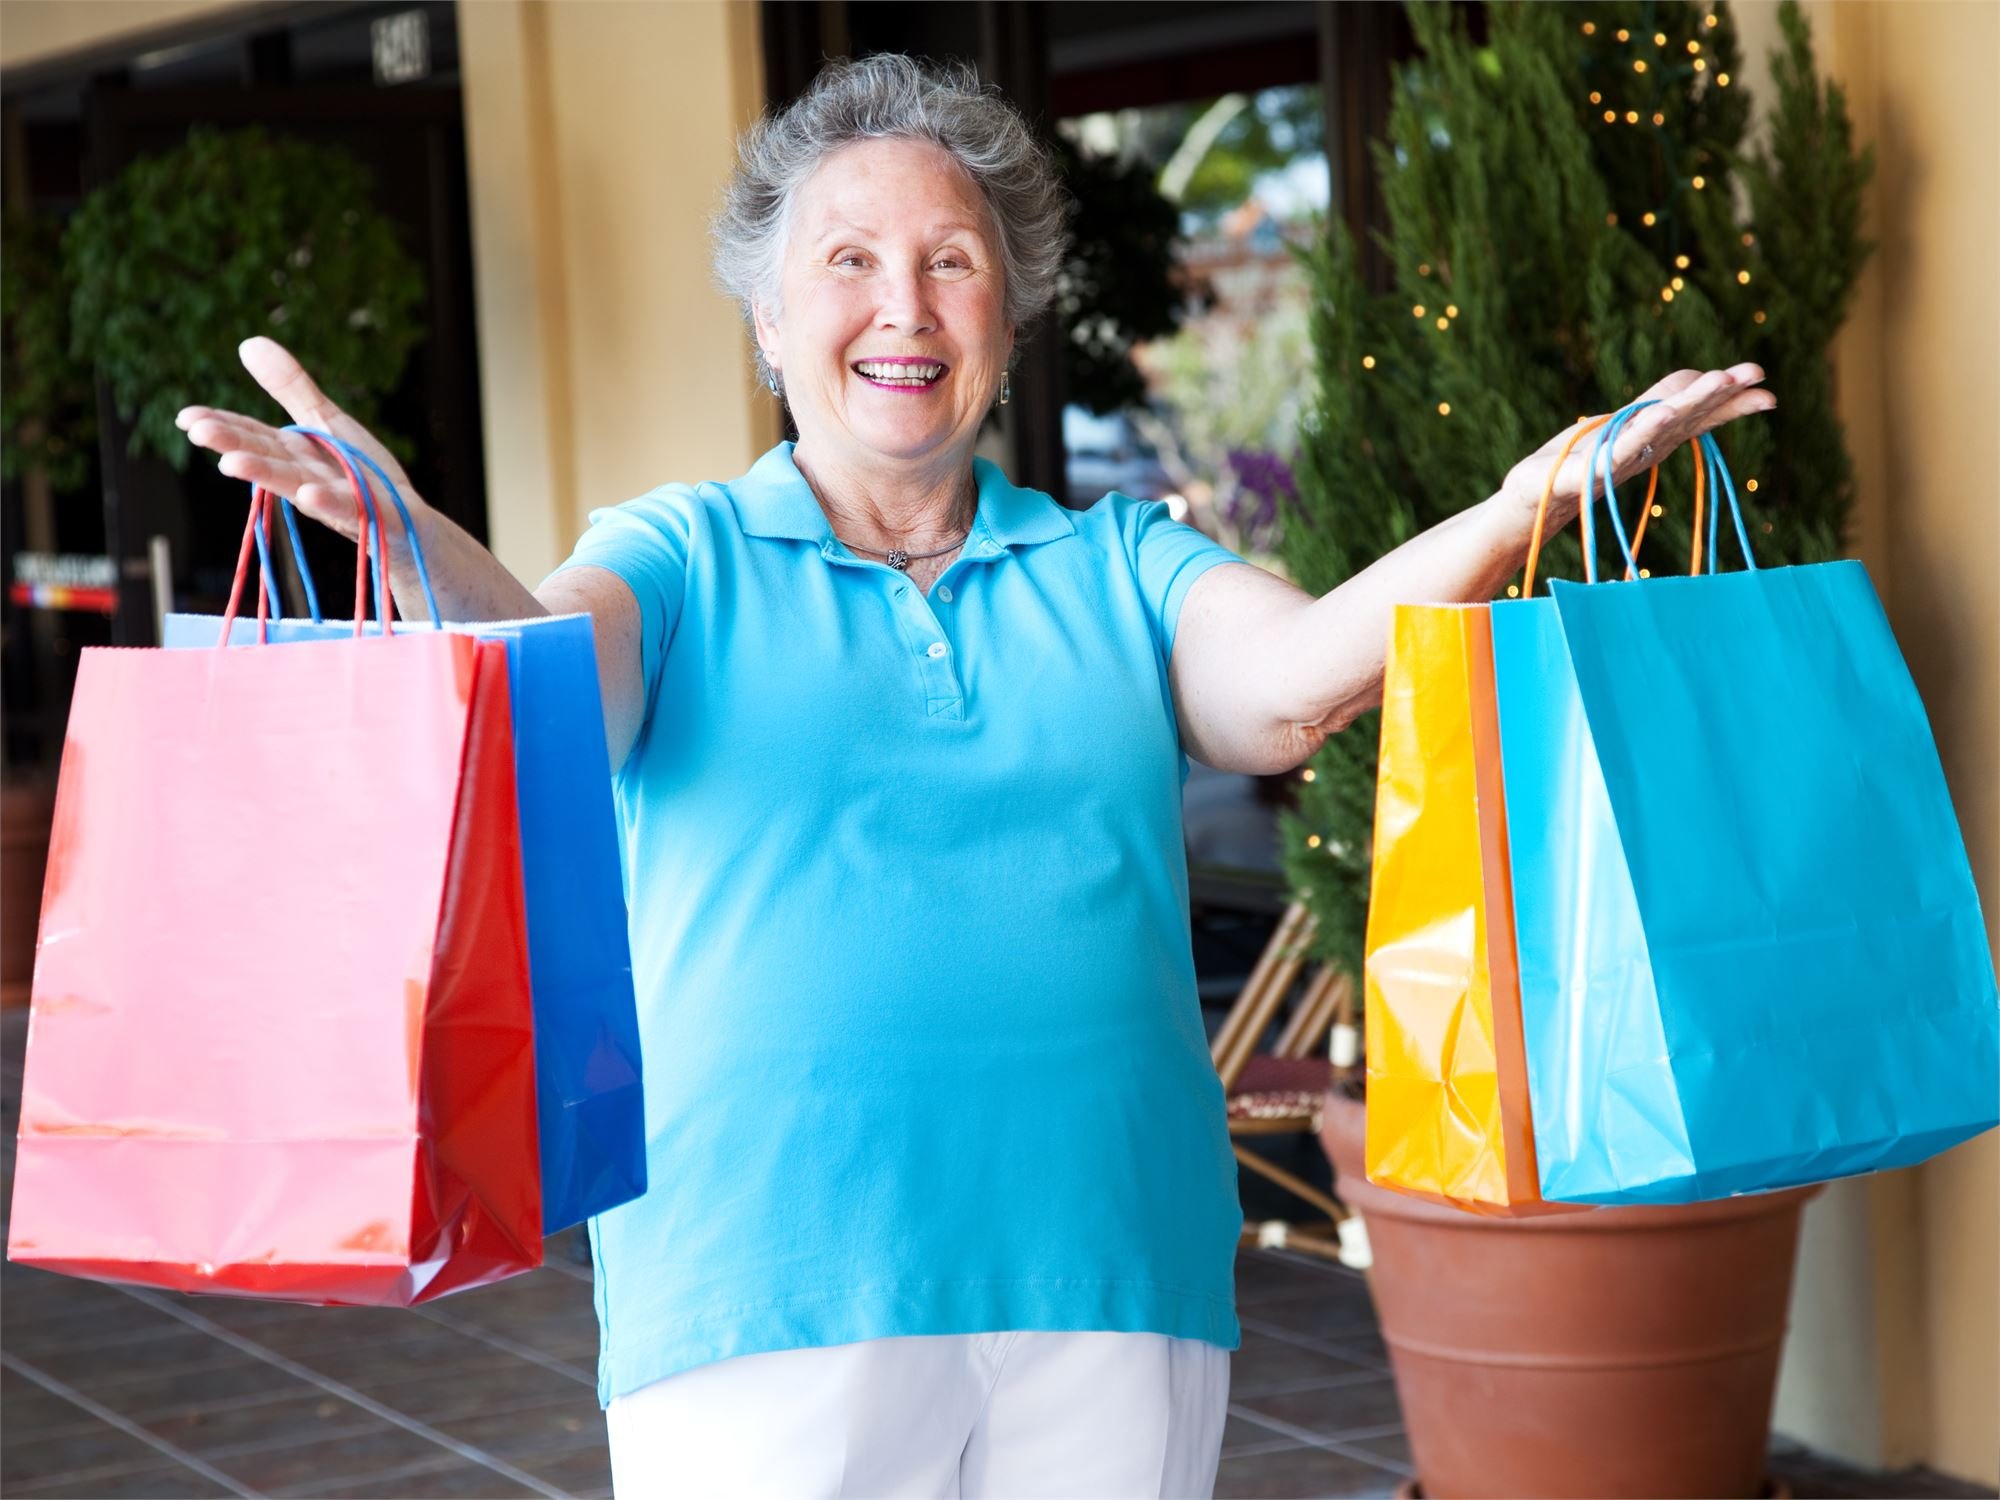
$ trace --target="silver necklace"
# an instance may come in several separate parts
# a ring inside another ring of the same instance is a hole
[[[888,566],[899,571],[906,571],[911,561],[933,558],[957,550],[969,536],[969,529],[958,540],[944,547],[927,552],[911,553],[902,549],[891,549],[884,551],[859,546],[834,536],[851,550],[885,558]]]

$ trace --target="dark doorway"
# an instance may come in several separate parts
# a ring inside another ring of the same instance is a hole
[[[483,540],[486,527],[475,316],[455,7],[446,0],[419,3],[274,7],[147,43],[127,56],[93,56],[86,68],[5,79],[10,214],[26,210],[64,221],[88,193],[139,156],[177,146],[194,126],[251,126],[343,148],[371,173],[374,199],[425,274],[424,334],[397,387],[382,400],[380,425],[402,441],[413,483],[427,500]],[[27,482],[6,485],[5,570],[12,582],[21,549],[110,558],[117,604],[110,615],[56,611],[8,600],[5,633],[9,771],[18,775],[54,768],[78,647],[94,643],[149,644],[154,638],[156,557],[170,557],[173,608],[213,612],[225,601],[242,529],[248,491],[197,453],[180,473],[158,459],[129,455],[126,426],[102,394],[89,476],[59,493]],[[345,542],[309,526],[306,545],[328,613],[351,610],[352,558]],[[385,80],[378,22],[421,34],[420,64]],[[231,348],[250,333],[280,331],[217,326],[209,336]],[[251,414],[278,424],[285,419],[272,403]]]
[[[767,94],[774,106],[798,96],[826,59],[889,50],[973,64],[1052,139],[1064,119],[1293,85],[1316,88],[1324,110],[1331,203],[1363,240],[1381,211],[1365,142],[1383,133],[1391,66],[1414,50],[1401,7],[1317,0],[1161,0],[1141,6],[1116,0],[976,0],[946,7],[899,0],[764,0],[762,12]],[[1059,344],[1068,331],[1046,325],[1022,349],[1005,430],[1014,478],[1064,499],[1070,495],[1070,454],[1080,430],[1073,415],[1065,444],[1065,409],[1070,405]]]

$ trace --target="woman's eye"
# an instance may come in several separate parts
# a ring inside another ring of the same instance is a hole
[[[865,265],[866,261],[865,256],[860,252],[845,252],[836,258],[836,265],[847,266],[851,265],[858,266]]]

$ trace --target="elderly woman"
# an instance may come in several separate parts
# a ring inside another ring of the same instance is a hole
[[[462,532],[411,497],[441,608],[467,620],[585,611],[593,618],[624,847],[647,1082],[651,1190],[591,1224],[614,1476],[623,1493],[1207,1495],[1213,1486],[1234,1346],[1233,1263],[1241,1220],[1222,1092],[1208,1055],[1192,970],[1179,804],[1187,757],[1246,773],[1291,768],[1378,698],[1389,612],[1397,600],[1487,600],[1519,566],[1558,441],[1519,462],[1492,495],[1317,600],[1128,496],[1071,511],[972,456],[1023,329],[1047,306],[1062,248],[1062,197],[1047,156],[1009,105],[968,76],[883,55],[827,68],[805,96],[749,132],[716,229],[718,267],[753,330],[758,365],[800,432],[735,479],[672,485],[598,512],[567,563],[532,592]],[[322,523],[354,534],[340,474],[315,446],[241,415],[194,406],[179,421],[228,473],[290,495]],[[1774,404],[1746,366],[1664,378],[1614,454],[1622,477],[1707,429]],[[244,362],[296,421],[333,430],[395,464],[276,344],[251,339]],[[1582,454],[1568,459],[1554,521],[1574,514]],[[398,598],[418,599],[406,549],[392,536]]]

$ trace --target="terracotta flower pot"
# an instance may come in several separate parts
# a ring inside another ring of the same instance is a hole
[[[1372,1283],[1423,1494],[1429,1497],[1748,1497],[1763,1493],[1770,1416],[1806,1189],[1682,1207],[1627,1207],[1519,1220],[1479,1216],[1394,1193],[1364,1180],[1362,1103],[1335,1094],[1324,1114],[1321,1139],[1336,1167],[1336,1194],[1364,1217],[1375,1260]]]

